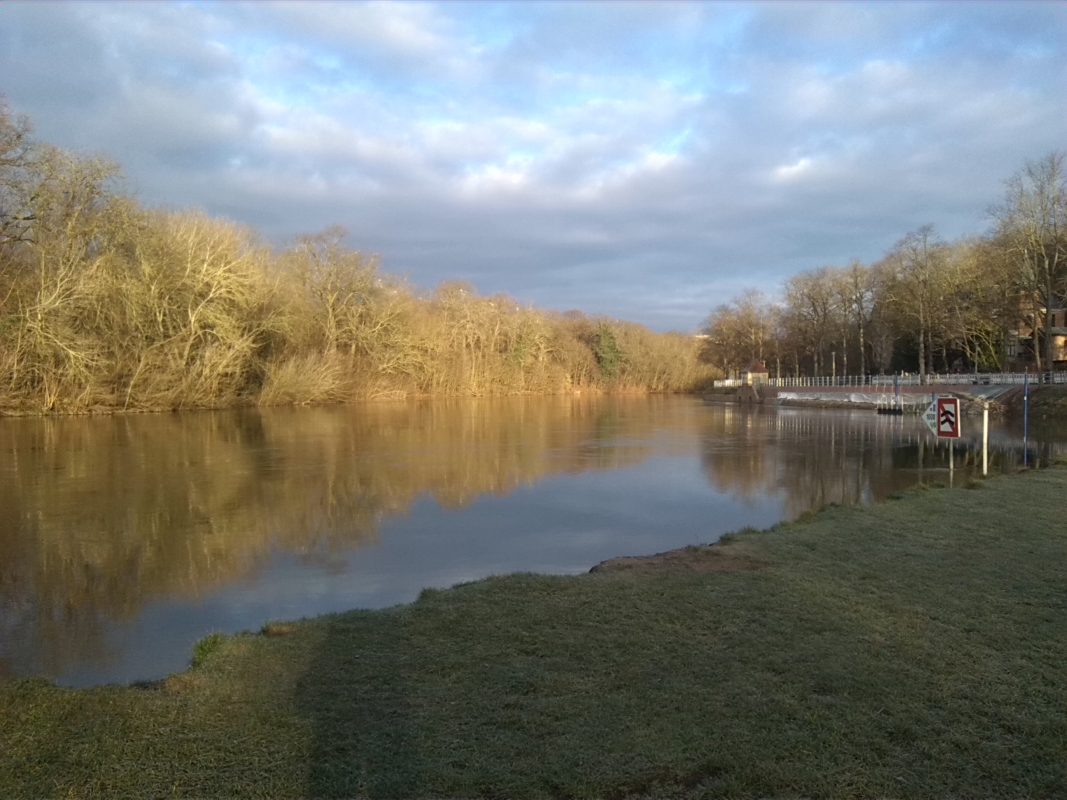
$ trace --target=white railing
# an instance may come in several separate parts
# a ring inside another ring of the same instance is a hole
[[[918,374],[908,373],[896,375],[794,377],[772,378],[767,383],[778,388],[863,387],[868,386],[883,387],[933,385],[1022,385],[1028,380],[1031,385],[1048,384],[1067,385],[1067,371],[1038,373],[995,373],[927,374],[922,382]],[[715,388],[738,388],[746,383],[741,379],[733,378],[714,381]]]

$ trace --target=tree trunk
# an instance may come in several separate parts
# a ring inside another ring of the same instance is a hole
[[[865,331],[861,315],[859,320],[858,329],[859,348],[860,358],[860,375],[863,376],[867,374],[865,351]]]
[[[920,385],[926,385],[926,375],[925,344],[926,336],[925,325],[920,317],[920,327],[918,339],[918,361]]]
[[[1041,342],[1039,333],[1040,329],[1040,316],[1039,311],[1035,308],[1033,315],[1032,328],[1032,348],[1035,364],[1036,371],[1040,372],[1042,368]]]
[[[1055,295],[1053,290],[1052,277],[1053,265],[1048,264],[1046,256],[1046,266],[1045,273],[1046,277],[1045,296],[1045,324],[1044,328],[1045,338],[1045,368],[1051,372],[1054,366],[1053,347],[1053,337],[1051,333],[1051,326],[1053,306],[1055,299]]]

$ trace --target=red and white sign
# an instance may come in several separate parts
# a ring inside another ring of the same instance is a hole
[[[925,411],[923,418],[930,430],[939,438],[949,438],[953,439],[960,438],[960,402],[958,398],[948,397],[943,397],[935,399]]]
[[[939,438],[960,438],[960,402],[958,398],[937,398],[937,429],[936,433]]]

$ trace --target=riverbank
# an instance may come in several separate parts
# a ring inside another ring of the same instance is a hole
[[[196,650],[197,667],[151,686],[66,690],[36,680],[0,683],[0,796],[9,797],[771,797],[1049,797],[1067,794],[1067,676],[1067,596],[1063,583],[1067,530],[1062,518],[1067,468],[977,482],[972,490],[922,489],[877,507],[831,509],[770,531],[741,533],[718,546],[691,548],[660,557],[610,562],[587,576],[512,575],[423,594],[415,604],[267,626],[258,634],[208,638]]]
[[[1030,398],[1030,411],[1040,417],[1046,416],[1053,417],[1067,417],[1067,386],[1040,386],[1032,394]],[[1013,413],[1022,413],[1022,392],[1020,391],[1012,396],[1012,402],[1011,406]]]

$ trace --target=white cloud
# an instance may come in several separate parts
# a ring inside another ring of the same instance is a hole
[[[461,192],[467,195],[497,195],[501,193],[511,193],[522,189],[528,186],[530,181],[529,173],[518,164],[508,165],[489,165],[471,170],[461,183]]]
[[[807,157],[803,157],[790,164],[782,165],[774,169],[773,174],[773,179],[777,182],[786,184],[795,182],[812,175],[814,171],[814,165],[812,159]]]
[[[933,221],[945,236],[979,232],[1005,178],[1023,162],[1067,142],[1060,95],[1067,76],[1067,11],[1062,6],[877,4],[434,4],[418,3],[78,4],[5,4],[0,32],[0,70],[11,105],[32,115],[42,137],[63,146],[107,153],[126,167],[132,185],[147,203],[198,205],[259,226],[275,241],[336,222],[349,227],[353,246],[382,253],[385,266],[427,286],[455,277],[557,308],[579,307],[668,327],[691,327],[748,281],[767,289],[793,271],[856,258],[874,259],[910,228]]]

